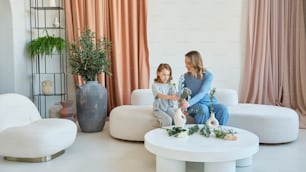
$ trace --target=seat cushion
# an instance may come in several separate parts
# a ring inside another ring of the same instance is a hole
[[[41,119],[27,125],[12,127],[6,129],[0,132],[0,155],[5,156],[24,158],[33,158],[46,156],[51,155],[60,151],[72,145],[76,137],[77,132],[77,128],[75,123],[69,120],[63,119],[57,119]]]
[[[281,143],[290,142],[296,140],[298,136],[299,127],[298,123],[298,114],[293,110],[289,108],[270,105],[252,104],[240,104],[236,105],[227,107],[230,115],[229,120],[227,125],[245,129],[254,133],[259,137],[261,143]]]
[[[113,137],[125,140],[138,141],[143,141],[145,133],[151,130],[160,126],[159,122],[158,121],[154,115],[153,116],[152,106],[128,105],[122,105],[124,106],[119,106],[113,109],[110,114],[110,133]]]

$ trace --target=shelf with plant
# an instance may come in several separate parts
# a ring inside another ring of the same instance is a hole
[[[28,45],[28,52],[29,52],[31,57],[33,58],[37,56],[50,55],[54,52],[61,53],[65,50],[66,45],[66,41],[62,38],[58,36],[50,35],[49,34],[47,30],[45,30],[46,35],[44,36],[40,36],[35,39],[31,40]]]

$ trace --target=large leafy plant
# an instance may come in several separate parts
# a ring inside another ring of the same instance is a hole
[[[71,44],[69,61],[71,66],[72,74],[77,74],[82,76],[85,81],[92,81],[96,80],[96,75],[103,72],[108,75],[112,75],[109,69],[111,62],[108,56],[108,52],[111,47],[111,42],[103,38],[96,41],[96,37],[95,33],[88,29],[86,29],[82,32],[78,41]]]
[[[61,53],[65,48],[65,41],[64,39],[60,37],[55,37],[54,35],[50,36],[46,30],[46,35],[44,36],[42,36],[32,40],[29,44],[28,46],[28,50],[32,58],[39,55],[50,55],[55,51],[59,53]]]

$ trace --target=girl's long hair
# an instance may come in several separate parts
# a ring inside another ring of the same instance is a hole
[[[173,78],[172,75],[172,70],[170,65],[166,63],[161,63],[158,67],[156,73],[157,75],[155,79],[154,78],[154,82],[161,83],[162,83],[162,82],[159,76],[158,77],[158,73],[162,71],[164,69],[168,70],[169,72],[170,70],[170,76],[167,82],[168,83],[170,83]]]

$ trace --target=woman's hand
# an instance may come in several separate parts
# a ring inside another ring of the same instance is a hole
[[[180,100],[180,104],[181,108],[187,109],[190,105],[188,102],[189,101],[184,100]]]
[[[190,106],[188,102],[189,101],[187,101],[184,99],[180,99],[180,104],[179,102],[180,106],[180,107],[184,115],[187,116],[188,114],[187,108]]]

